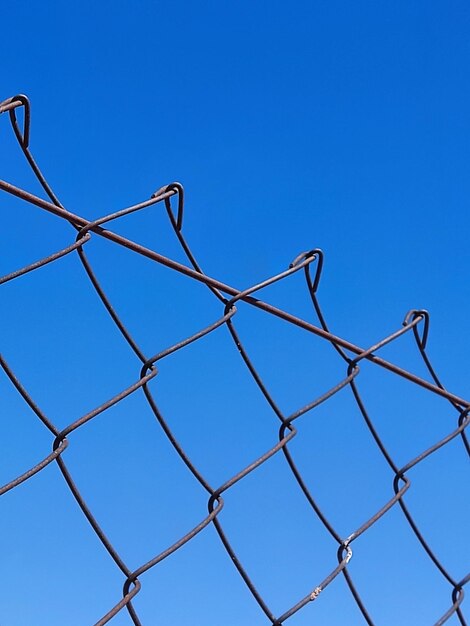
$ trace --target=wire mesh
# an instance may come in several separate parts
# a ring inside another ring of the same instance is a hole
[[[319,302],[318,292],[324,261],[321,249],[312,249],[297,256],[286,270],[241,291],[203,272],[183,232],[184,210],[184,190],[180,183],[172,183],[160,188],[148,200],[91,221],[66,209],[51,189],[30,152],[30,103],[24,95],[18,95],[0,103],[0,113],[8,113],[14,134],[27,161],[48,198],[43,199],[0,179],[0,189],[69,223],[76,234],[69,245],[0,278],[0,284],[15,281],[69,255],[76,255],[104,308],[139,363],[140,371],[133,382],[112,397],[63,427],[57,426],[39,407],[4,357],[0,355],[0,364],[9,381],[35,416],[50,433],[53,449],[37,463],[3,485],[0,490],[3,497],[54,463],[88,523],[123,577],[122,597],[95,621],[95,626],[103,626],[125,610],[134,626],[143,624],[135,601],[148,573],[212,525],[224,549],[259,609],[259,622],[279,626],[286,623],[310,604],[320,602],[328,587],[342,576],[366,624],[376,623],[351,573],[354,543],[394,509],[399,511],[429,561],[448,588],[448,610],[434,618],[436,626],[452,620],[465,625],[464,588],[470,576],[457,577],[433,548],[405,497],[411,486],[410,473],[428,458],[454,441],[459,441],[466,454],[470,454],[469,442],[465,431],[469,420],[470,402],[447,390],[440,381],[426,350],[429,331],[429,313],[424,310],[410,310],[399,329],[371,346],[363,348],[331,332]],[[141,393],[174,451],[206,494],[207,512],[201,513],[197,524],[149,560],[130,567],[108,536],[74,479],[67,463],[65,451],[73,445],[74,435],[87,424],[133,394]],[[158,365],[171,355],[203,340],[225,327],[251,378],[278,424],[278,439],[259,456],[219,485],[212,485],[181,444],[156,400],[152,385],[159,372]],[[224,527],[221,514],[228,492],[275,456],[281,458],[315,519],[320,522],[336,546],[336,555],[330,569],[305,592],[299,592],[295,602],[276,614],[265,596],[258,588]],[[345,388],[349,388],[374,444],[391,471],[393,488],[378,509],[344,537],[330,520],[297,462],[291,443],[299,435],[298,424]],[[99,237],[206,286],[220,311],[218,317],[186,338],[154,354],[148,354],[134,338],[114,306],[90,260],[88,252]],[[251,356],[237,323],[237,313],[242,303],[316,338],[331,347],[344,367],[343,375],[335,384],[305,405],[289,413],[281,409]],[[363,363],[368,363],[447,401],[455,412],[455,423],[451,430],[405,463],[398,463],[386,444],[359,388],[358,379]],[[186,259],[185,265],[124,237],[111,229],[122,218],[159,203],[163,204],[174,235]],[[317,320],[315,325],[259,298],[263,290],[296,274],[303,275],[307,292]],[[398,342],[403,335],[411,335],[429,377],[422,378],[380,356],[383,347]],[[23,124],[18,121],[17,110],[23,110]]]

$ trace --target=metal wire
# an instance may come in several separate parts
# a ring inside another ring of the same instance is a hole
[[[466,624],[464,613],[464,588],[470,578],[470,574],[460,579],[452,574],[430,545],[403,497],[411,485],[409,474],[414,467],[458,437],[470,456],[469,442],[465,431],[469,423],[470,402],[447,390],[440,381],[426,351],[430,315],[424,310],[411,310],[398,330],[372,346],[363,348],[333,334],[328,327],[317,296],[324,260],[322,250],[315,249],[300,254],[285,271],[246,289],[240,290],[206,274],[197,261],[183,233],[184,191],[180,183],[172,183],[159,189],[148,200],[92,221],[68,211],[61,203],[42,174],[30,151],[30,103],[26,96],[18,95],[0,103],[0,114],[8,111],[15,136],[26,159],[49,199],[45,200],[0,179],[0,189],[69,222],[77,232],[75,240],[64,248],[0,278],[0,284],[14,280],[76,252],[95,291],[115,325],[141,364],[140,374],[134,382],[104,403],[60,429],[42,412],[1,354],[0,366],[24,401],[52,436],[52,452],[41,461],[0,487],[1,496],[30,479],[51,463],[55,462],[80,509],[123,577],[122,596],[108,612],[96,621],[96,626],[108,623],[124,608],[135,626],[142,624],[132,600],[140,591],[145,574],[186,544],[212,524],[231,560],[265,617],[260,622],[280,626],[317,599],[342,574],[366,624],[375,624],[347,566],[353,557],[353,544],[393,508],[398,508],[433,566],[449,587],[449,607],[443,616],[436,616],[435,626],[441,625],[453,617],[462,625]],[[70,445],[77,430],[130,395],[141,392],[175,452],[207,494],[207,512],[193,528],[164,550],[136,568],[130,568],[124,561],[94,516],[67,467],[63,453]],[[157,364],[165,358],[216,331],[224,326],[228,329],[234,345],[279,424],[278,440],[266,451],[219,486],[211,485],[182,447],[155,401],[149,383],[158,373]],[[300,594],[295,605],[286,607],[281,615],[275,615],[253,581],[231,542],[219,518],[226,492],[275,455],[281,455],[310,508],[337,545],[337,563],[308,593]],[[346,387],[350,387],[354,399],[374,442],[393,474],[391,495],[374,514],[346,537],[341,536],[322,510],[297,465],[289,444],[299,434],[294,424]],[[205,285],[222,307],[220,317],[194,334],[154,355],[147,355],[133,338],[109,299],[85,253],[96,235]],[[237,305],[241,302],[261,310],[329,343],[344,363],[344,377],[325,393],[287,415],[282,412],[249,355],[237,326]],[[456,428],[405,464],[397,465],[380,436],[359,389],[358,378],[362,361],[367,361],[447,400],[457,412]],[[189,265],[185,265],[127,239],[111,230],[112,224],[124,216],[144,209],[160,202],[164,203],[171,226]],[[304,272],[308,292],[318,321],[315,325],[259,299],[259,292],[276,282],[285,280],[299,272]],[[380,357],[377,353],[385,346],[407,334],[411,334],[431,380],[424,379]],[[18,123],[16,112],[21,107],[24,113],[23,129]],[[172,197],[177,200],[176,212],[172,206]]]

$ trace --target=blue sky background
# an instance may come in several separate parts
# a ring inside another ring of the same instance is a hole
[[[2,6],[0,99],[25,92],[32,101],[31,149],[67,209],[93,219],[147,198],[161,186],[178,179],[186,188],[185,234],[207,273],[242,289],[283,270],[300,251],[320,246],[326,255],[319,296],[331,329],[365,348],[398,328],[409,308],[427,308],[431,315],[429,353],[447,387],[469,399],[468,356],[470,141],[470,8],[466,2],[193,2],[30,2]],[[2,287],[0,350],[53,423],[62,428],[139,378],[139,364],[117,332],[86,279],[78,258],[71,256]],[[206,515],[206,495],[182,465],[153,418],[139,392],[72,435],[64,458],[91,508],[128,565],[134,569],[172,543]],[[92,624],[118,601],[123,578],[86,523],[54,464],[1,499],[2,626]],[[213,335],[162,362],[152,388],[163,413],[192,458],[213,485],[219,485],[276,443],[278,424],[249,377],[224,327]],[[279,615],[314,588],[336,565],[336,546],[308,508],[279,454],[227,493],[220,518],[239,555],[273,612]],[[392,475],[373,442],[347,389],[301,420],[291,448],[315,496],[340,534],[347,537],[392,496]],[[144,624],[255,626],[267,623],[210,528],[144,576],[135,605]],[[218,318],[222,309],[206,288],[94,237],[86,251],[118,311],[147,355],[156,353]],[[396,507],[354,544],[350,571],[376,624],[431,625],[450,606],[450,589],[419,546]],[[241,304],[235,322],[273,395],[287,413],[316,397],[345,376],[344,364],[326,343]],[[410,472],[409,506],[433,548],[456,579],[468,573],[468,484],[463,446],[457,440]],[[456,413],[443,401],[366,363],[357,381],[375,423],[398,464],[405,463],[456,426]],[[2,193],[1,275],[72,243],[75,234],[67,223]],[[1,374],[2,484],[24,471],[50,452],[51,437]],[[364,624],[341,576],[315,601],[285,623],[294,626]],[[184,262],[160,204],[113,225],[118,232]],[[0,178],[40,195],[3,115],[0,119]],[[262,298],[316,323],[300,274],[263,292]],[[383,356],[425,377],[411,336],[383,350]],[[111,624],[130,625],[124,611]]]

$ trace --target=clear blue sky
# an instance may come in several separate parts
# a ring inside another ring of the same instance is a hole
[[[62,2],[28,0],[2,6],[0,100],[24,92],[32,101],[31,149],[67,209],[93,219],[147,198],[158,188],[177,179],[186,187],[185,232],[206,272],[242,289],[281,271],[303,250],[320,247],[326,255],[319,296],[332,331],[366,348],[399,327],[408,309],[425,307],[431,314],[429,353],[449,390],[470,399],[468,367],[470,140],[470,6],[465,1],[329,2],[196,2],[135,0]],[[139,364],[108,318],[73,256],[2,287],[0,350],[49,419],[62,428],[139,378]],[[207,498],[170,447],[139,392],[71,436],[65,460],[91,508],[127,564],[134,569],[171,544],[205,516]],[[123,578],[82,517],[54,464],[0,499],[2,581],[1,626],[80,626],[94,623],[119,600]],[[199,468],[215,487],[276,443],[278,423],[247,374],[225,328],[162,363],[153,388],[163,412]],[[318,584],[336,565],[336,548],[302,498],[280,455],[228,492],[221,520],[241,559],[274,613],[281,614]],[[372,441],[348,389],[300,421],[292,448],[309,485],[340,534],[346,537],[393,495],[392,475]],[[144,576],[135,604],[145,626],[261,626],[268,623],[231,564],[212,527]],[[203,287],[94,238],[87,251],[113,302],[147,355],[158,352],[221,316],[220,304]],[[377,625],[431,625],[450,605],[449,588],[424,554],[396,507],[355,544],[350,571]],[[288,413],[318,396],[345,375],[345,367],[329,345],[240,305],[237,326],[280,406]],[[457,441],[410,472],[409,505],[430,543],[456,579],[468,574],[468,463]],[[365,364],[358,381],[375,423],[399,465],[456,427],[456,414],[446,402]],[[71,243],[75,234],[67,224],[2,193],[1,275]],[[33,466],[50,451],[51,437],[0,374],[0,413],[2,417],[1,484]],[[291,626],[364,624],[341,576],[314,602],[285,623]],[[160,205],[115,225],[118,232],[184,262]],[[7,115],[0,116],[0,179],[41,194],[12,137]],[[303,282],[298,275],[265,292],[263,298],[315,323]],[[382,355],[426,377],[410,335]],[[132,624],[124,610],[111,624]]]

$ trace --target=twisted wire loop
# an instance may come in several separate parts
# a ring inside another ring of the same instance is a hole
[[[470,574],[457,580],[429,544],[404,498],[411,486],[410,471],[455,439],[460,439],[465,450],[470,456],[470,447],[466,432],[469,420],[470,402],[447,390],[436,373],[426,350],[429,328],[429,313],[423,310],[411,310],[398,330],[365,349],[331,333],[317,296],[324,262],[323,252],[317,248],[299,254],[285,271],[242,290],[223,283],[203,271],[183,232],[184,188],[176,182],[160,188],[147,200],[91,221],[69,212],[58,199],[36,163],[29,148],[31,113],[29,99],[21,94],[0,102],[0,113],[8,112],[13,131],[22,152],[48,198],[45,200],[0,179],[0,189],[55,215],[69,222],[76,232],[75,239],[67,246],[0,278],[0,284],[19,279],[76,252],[85,273],[108,314],[139,363],[140,370],[134,381],[107,400],[61,429],[55,426],[35,402],[1,354],[0,367],[32,413],[52,435],[52,451],[32,466],[0,487],[0,496],[24,483],[54,462],[87,521],[124,578],[121,598],[94,625],[101,626],[109,622],[124,608],[135,626],[143,625],[132,601],[141,589],[144,575],[212,525],[229,557],[261,611],[273,626],[280,626],[306,606],[316,601],[339,575],[343,576],[366,624],[375,624],[348,567],[353,557],[353,544],[392,509],[397,507],[432,564],[449,585],[451,602],[448,609],[434,624],[439,626],[453,617],[462,625],[466,624],[463,606],[465,586],[470,579]],[[64,453],[73,440],[73,434],[131,395],[140,391],[175,452],[207,495],[207,513],[179,539],[137,567],[126,564],[93,514],[67,466]],[[225,327],[255,385],[276,419],[277,437],[272,446],[217,487],[212,486],[186,452],[157,404],[151,386],[158,383],[158,368],[169,357]],[[313,514],[322,524],[337,546],[330,570],[321,581],[312,581],[311,587],[298,595],[298,601],[276,616],[258,589],[223,526],[219,515],[225,504],[224,497],[231,488],[276,455],[280,455]],[[393,475],[390,493],[378,510],[345,537],[340,535],[319,505],[311,487],[302,474],[289,445],[298,432],[295,426],[298,420],[311,419],[315,409],[348,387],[372,438]],[[205,285],[222,307],[219,317],[190,336],[148,357],[134,339],[104,289],[86,253],[94,237],[101,237]],[[340,381],[288,415],[282,411],[246,348],[236,323],[239,304],[256,308],[330,344],[346,367],[345,375]],[[365,361],[374,364],[448,401],[458,414],[456,428],[401,466],[394,461],[366,407],[366,401],[359,390],[361,375],[360,364]],[[184,265],[121,236],[109,229],[114,221],[163,202],[173,232],[189,264]],[[278,282],[286,280],[298,272],[304,272],[307,292],[319,325],[299,318],[260,299],[260,292]],[[411,333],[430,380],[424,379],[384,359],[378,354],[382,348]],[[18,123],[17,110],[23,108],[23,124]]]

